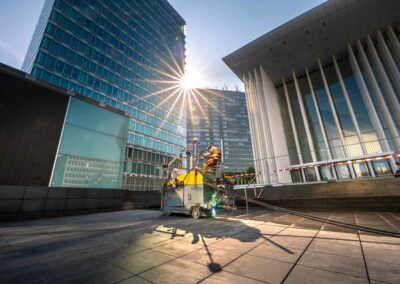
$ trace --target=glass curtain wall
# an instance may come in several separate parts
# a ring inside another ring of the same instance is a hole
[[[51,185],[57,187],[107,188],[121,188],[122,184],[122,177],[128,122],[129,118],[102,108],[71,97],[62,136],[52,178]]]
[[[289,98],[291,102],[292,110],[296,126],[297,132],[298,137],[300,145],[302,157],[303,157],[303,162],[306,163],[313,162],[310,150],[309,142],[308,142],[304,124],[296,91],[295,86],[293,81],[292,81],[287,84],[287,85],[289,96]]]
[[[378,137],[369,116],[368,111],[366,107],[362,98],[360,90],[353,73],[348,57],[338,60],[338,65],[353,109],[364,143],[367,153],[364,154],[373,154],[377,153],[382,152],[379,141],[378,142]]]
[[[320,72],[317,70],[309,74],[311,79],[318,104],[328,140],[328,143],[331,149],[332,155],[334,159],[343,158],[345,157],[343,146],[341,142],[339,132],[336,126],[334,118],[329,102],[325,88],[323,84],[322,78]]]
[[[300,163],[295,142],[294,134],[290,119],[290,117],[288,109],[286,100],[283,86],[281,86],[277,88],[277,92],[281,113],[283,124],[286,141],[287,143],[290,162],[291,165],[299,164]],[[298,173],[296,173],[296,177],[298,177]],[[301,177],[301,172],[300,174],[300,179]]]
[[[333,99],[336,113],[338,117],[345,141],[345,153],[347,157],[354,157],[363,155],[363,153],[357,133],[350,114],[349,109],[346,103],[342,88],[341,87],[333,64],[324,67],[324,73],[329,86],[329,89]]]
[[[345,96],[333,63],[326,65],[323,69],[334,105],[333,111],[319,70],[311,71],[310,77],[316,98],[319,111],[322,119],[323,129],[321,129],[307,77],[303,76],[298,78],[300,90],[317,156],[318,161],[328,160],[323,134],[325,130],[333,159],[338,159],[356,157],[364,155],[383,153],[382,143],[379,139],[375,128],[363,99],[360,88],[354,75],[348,56],[338,60],[338,67],[350,101],[350,107],[346,101]],[[312,162],[309,144],[306,134],[294,82],[290,81],[287,86],[297,133],[293,132],[283,86],[276,87],[280,105],[285,134],[288,144],[291,165],[299,164],[294,135],[298,137],[304,163]],[[371,170],[365,162],[352,163],[342,163],[333,167],[337,174],[338,179],[351,179],[353,170],[356,178],[363,178],[372,176]],[[386,125],[376,100],[376,95],[360,63],[362,75],[379,117],[382,126],[387,137],[391,137],[388,132]],[[393,174],[387,160],[372,161],[373,168],[377,176]],[[320,166],[319,171],[322,181],[331,178],[332,167],[326,166]],[[292,182],[302,182],[303,178],[300,170],[291,170]],[[306,181],[314,181],[314,169],[306,168],[304,172]],[[351,110],[353,111],[363,142],[359,138],[356,126],[351,116]],[[373,70],[381,92],[385,96],[381,83]],[[341,129],[337,128],[334,117],[335,112]],[[339,131],[342,131],[345,145],[342,145]],[[357,60],[361,62],[360,56],[356,52]],[[392,142],[388,141],[391,147]],[[361,143],[365,146],[364,150]]]
[[[309,86],[308,81],[306,77],[303,77],[298,80],[300,89],[302,96],[307,116],[307,119],[309,123],[311,134],[314,142],[314,146],[316,151],[316,154],[318,161],[328,160],[330,158],[327,154],[327,150],[325,146],[322,129],[321,128],[318,119],[317,111],[314,104],[311,92]]]

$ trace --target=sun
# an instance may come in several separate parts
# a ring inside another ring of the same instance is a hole
[[[187,90],[199,88],[201,87],[203,83],[203,79],[200,73],[195,71],[194,69],[188,68],[185,70],[185,74],[180,79],[180,83],[179,81],[180,86],[183,90]]]

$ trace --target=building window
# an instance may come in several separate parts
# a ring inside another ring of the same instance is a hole
[[[355,174],[357,178],[370,177],[370,171],[369,171],[367,163],[363,162],[361,163],[357,163],[353,164],[354,169],[355,173]]]
[[[327,180],[332,179],[332,174],[331,167],[329,166],[322,166],[320,167],[319,168],[319,169],[321,180]]]
[[[335,168],[336,168],[337,178],[340,179],[351,179],[350,171],[349,170],[348,165],[336,165]]]
[[[299,170],[290,170],[293,183],[302,183],[303,181],[301,170],[297,169]]]
[[[377,160],[372,162],[373,166],[376,176],[392,175],[392,171],[389,163],[388,160]]]
[[[308,182],[312,182],[317,181],[317,178],[316,173],[314,168],[307,168],[303,171],[305,172],[306,180]]]

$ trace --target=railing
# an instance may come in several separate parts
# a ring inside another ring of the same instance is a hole
[[[296,149],[291,148],[288,155],[275,156],[267,158],[258,156],[254,161],[255,165],[257,171],[261,172],[258,182],[262,184],[281,184],[292,183],[293,171],[300,169],[299,173],[294,173],[300,175],[304,182],[316,181],[312,175],[321,174],[321,180],[362,178],[369,177],[389,175],[393,175],[397,170],[396,161],[399,161],[398,152],[395,151],[398,137],[394,139],[375,139],[370,141],[359,143],[357,137],[352,136],[345,138],[346,145],[342,145],[340,140],[329,141],[331,145],[336,145],[329,148],[323,148],[319,147],[314,153],[310,151],[308,145],[301,145],[307,150],[298,152]],[[313,172],[313,167],[318,167],[318,173]],[[368,139],[363,134],[364,140]],[[317,148],[317,143],[314,147]]]

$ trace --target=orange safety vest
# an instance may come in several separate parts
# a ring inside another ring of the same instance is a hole
[[[208,150],[212,157],[215,158],[219,158],[219,153],[218,149],[214,146],[213,146]]]

